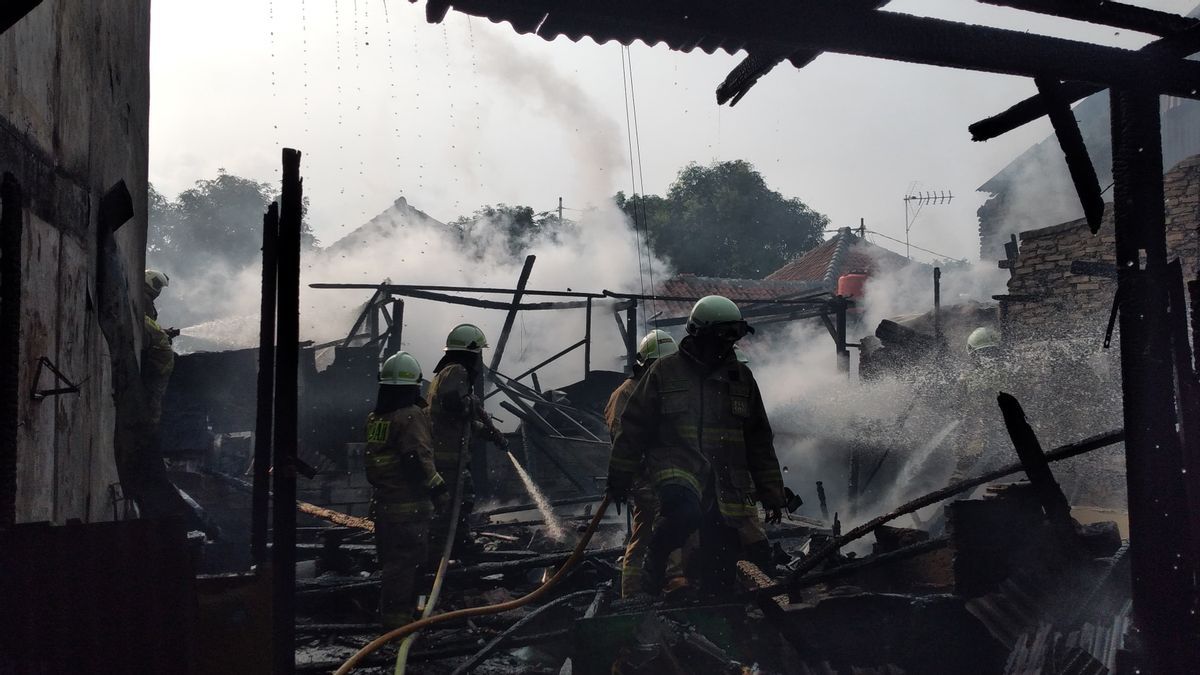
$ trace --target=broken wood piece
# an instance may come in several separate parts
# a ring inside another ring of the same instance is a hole
[[[1048,461],[1034,432],[1027,420],[1023,410],[1016,398],[1002,391],[997,398],[1009,434],[1027,477],[1030,481],[1048,519],[1056,525],[1069,525],[1073,522],[1070,515],[1070,505],[1048,466]]]
[[[1056,78],[1035,77],[1035,83],[1041,95],[1064,157],[1091,232],[1095,234],[1100,228],[1105,206],[1097,176],[1077,122],[1061,84]]]

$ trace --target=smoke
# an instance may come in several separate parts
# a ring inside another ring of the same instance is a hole
[[[590,199],[611,196],[615,189],[617,176],[628,160],[620,143],[623,136],[617,123],[611,118],[599,112],[600,108],[576,78],[571,78],[555,69],[545,60],[515,49],[506,41],[488,31],[478,31],[475,37],[481,53],[480,72],[505,88],[514,100],[521,100],[539,107],[540,111],[554,119],[566,133],[567,146],[565,150],[575,159],[582,190]]]
[[[510,254],[506,217],[478,220],[471,228],[470,240],[464,242],[458,231],[427,216],[401,199],[390,209],[335,244],[305,256],[302,262],[300,313],[302,339],[322,343],[345,337],[373,291],[311,289],[308,284],[323,282],[377,284],[388,278],[396,284],[514,287],[525,259]],[[526,253],[537,256],[527,287],[540,290],[633,291],[637,283],[639,257],[631,224],[609,200],[582,213],[574,225],[525,239]],[[249,348],[257,345],[260,271],[257,266],[237,271],[213,269],[203,277],[172,285],[159,306],[165,316],[176,302],[184,303],[206,321],[185,327],[176,350]],[[407,298],[404,309],[403,348],[416,356],[429,378],[441,354],[447,332],[460,322],[478,324],[496,347],[506,312]],[[584,337],[585,309],[521,311],[517,316],[500,369],[513,376]],[[596,300],[593,309],[593,369],[620,370],[625,348],[610,316],[610,301]],[[539,371],[543,386],[560,386],[579,380],[583,370],[579,351]],[[525,302],[568,301],[572,298],[526,297]],[[507,303],[511,296],[466,294]],[[653,260],[656,270],[668,269],[662,261]]]
[[[831,517],[836,511],[844,527],[853,526],[956,479],[965,478],[1016,460],[996,402],[996,393],[1004,390],[1018,397],[1046,449],[1120,426],[1119,396],[1111,357],[1097,343],[1049,335],[1043,340],[1009,345],[992,361],[968,360],[965,337],[981,322],[995,322],[993,294],[1004,293],[1007,273],[984,265],[960,265],[942,271],[942,303],[947,350],[870,380],[861,380],[857,372],[859,353],[853,348],[850,374],[838,372],[833,339],[818,321],[804,321],[768,328],[745,341],[776,437],[776,447],[787,484],[806,501],[801,514],[820,516],[814,482],[823,481]],[[932,267],[912,266],[871,278],[850,322],[850,341],[872,334],[881,320],[930,312],[933,307]],[[1124,499],[1119,472],[1113,472],[1115,449],[1054,466],[1061,484],[1075,502],[1108,505]],[[922,523],[939,517],[940,505],[919,512]],[[853,504],[850,495],[851,474],[856,471],[859,497]],[[913,526],[907,519],[895,524]]]

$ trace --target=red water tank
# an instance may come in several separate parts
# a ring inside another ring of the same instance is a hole
[[[837,285],[837,295],[849,298],[859,298],[863,297],[866,283],[869,275],[861,273],[849,273],[839,277]]]

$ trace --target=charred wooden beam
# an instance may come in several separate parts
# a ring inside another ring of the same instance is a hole
[[[585,338],[567,347],[535,365],[518,375],[509,379],[514,381],[518,381],[525,377],[533,374],[538,370],[553,362],[578,348],[578,347],[587,345],[589,338]],[[495,394],[498,390],[488,393],[485,399],[489,398]]]
[[[404,295],[411,291],[446,292],[457,292],[500,295],[514,295],[517,289],[512,288],[432,285],[402,284],[322,283],[313,283],[308,287],[316,289],[353,290],[378,290],[397,295]],[[607,297],[602,293],[575,291],[541,290],[524,289],[521,295],[529,297],[564,297],[584,299],[601,299]]]
[[[790,53],[751,48],[749,53],[726,77],[716,90],[717,105],[723,105],[728,101],[731,107],[737,104],[759,80],[786,59],[795,68],[803,68],[821,55],[821,50],[804,49]],[[866,10],[876,10],[887,4],[891,0],[850,0],[847,4]]]
[[[529,281],[529,275],[533,270],[533,263],[539,257],[528,255],[521,270],[521,276],[517,276],[517,284],[516,291],[512,292],[512,303],[508,315],[504,317],[504,328],[500,329],[500,337],[492,351],[492,364],[487,367],[494,371],[500,367],[500,359],[504,359],[504,349],[509,343],[509,334],[512,329],[512,322],[516,321],[518,308],[524,295],[524,288]]]
[[[277,341],[275,373],[272,476],[274,493],[272,567],[273,581],[272,630],[274,675],[286,675],[295,671],[295,572],[296,512],[293,507],[296,501],[296,447],[298,439],[298,372],[300,260],[302,221],[302,181],[300,175],[301,152],[285,147],[282,152],[282,191],[280,203],[277,262]]]
[[[1143,636],[1153,672],[1200,672],[1200,642],[1195,636],[1193,573],[1188,531],[1178,528],[1189,516],[1184,492],[1173,367],[1167,323],[1167,257],[1159,98],[1149,87],[1111,92],[1116,257],[1120,308],[1121,365],[1126,442],[1126,468],[1130,529],[1134,623]]]
[[[1170,341],[1176,381],[1179,390],[1178,410],[1183,461],[1184,489],[1190,514],[1200,514],[1200,380],[1197,376],[1197,365],[1193,360],[1193,350],[1188,338],[1188,313],[1182,264],[1176,257],[1168,265],[1168,276],[1167,280]],[[1193,561],[1200,558],[1200,517],[1189,517]]]
[[[447,580],[455,580],[476,579],[497,574],[506,574],[539,568],[555,567],[565,562],[572,555],[568,550],[529,558],[509,561],[480,563],[472,566],[459,568],[452,568],[447,571]],[[624,547],[608,547],[584,552],[581,559],[610,558],[615,558],[623,553]]]
[[[1071,521],[1069,503],[1052,473],[1045,455],[1033,429],[1029,424],[1022,408],[1016,398],[1009,394],[1001,392],[997,399],[1007,429],[1020,461],[1049,521],[1057,525],[1069,525]]]
[[[269,511],[270,475],[273,410],[276,309],[277,257],[279,216],[277,203],[272,203],[263,217],[262,271],[260,311],[260,327],[254,444],[251,540],[252,561],[257,566],[265,565]]]
[[[1076,119],[1057,78],[1035,78],[1035,83],[1043,100],[1064,157],[1091,233],[1097,233],[1101,225],[1105,207],[1098,179]]]
[[[1197,20],[1170,13],[1108,0],[980,0],[985,3],[1098,24],[1160,36],[1167,36],[1187,29],[1197,24]]]
[[[16,502],[17,441],[19,424],[19,387],[22,271],[23,201],[21,186],[11,173],[5,172],[0,183],[0,527],[16,523]]]
[[[1001,113],[972,124],[968,128],[974,141],[986,141],[1016,129],[1047,114],[1048,109],[1045,101],[1039,94],[1019,102]],[[1185,58],[1200,50],[1200,29],[1193,27],[1178,34],[1155,41],[1140,49],[1138,53],[1167,58]],[[1068,79],[1062,83],[1062,95],[1069,105],[1105,89],[1105,85]]]
[[[1023,465],[1018,462],[976,477],[959,481],[910,501],[847,532],[834,538],[831,542],[808,557],[791,573],[790,580],[759,592],[773,596],[785,592],[790,584],[801,580],[805,575],[842,547],[895,519],[982,485],[1023,471]],[[1081,441],[1056,448],[1045,455],[1048,462],[1058,461],[1073,457],[1123,441],[1125,437],[1125,431],[1117,430],[1090,437]]]

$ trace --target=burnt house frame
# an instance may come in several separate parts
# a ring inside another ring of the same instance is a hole
[[[1183,470],[1199,452],[1194,434],[1181,438],[1180,429],[1194,429],[1197,412],[1192,348],[1187,344],[1187,310],[1171,276],[1164,230],[1160,95],[1200,99],[1200,64],[1183,60],[1200,49],[1200,21],[1116,2],[1037,0],[986,0],[995,4],[1161,36],[1139,51],[878,10],[887,0],[868,0],[743,3],[671,0],[649,3],[620,0],[598,3],[551,0],[431,0],[425,4],[429,22],[441,22],[451,8],[495,22],[508,21],[516,32],[546,39],[591,37],[597,42],[664,44],[677,51],[746,51],[748,56],[717,89],[718,102],[738,101],[764,73],[785,60],[801,68],[824,51],[1034,78],[1039,94],[969,128],[975,140],[991,139],[1044,116],[1050,117],[1085,212],[1094,232],[1104,211],[1097,178],[1069,105],[1097,91],[1111,89],[1114,200],[1127,479],[1129,491],[1135,644],[1144,647],[1127,653],[1124,667],[1147,667],[1155,672],[1194,672],[1200,668],[1197,618],[1191,611],[1196,597],[1197,545],[1184,524],[1200,515],[1188,510],[1200,491],[1200,478]]]

